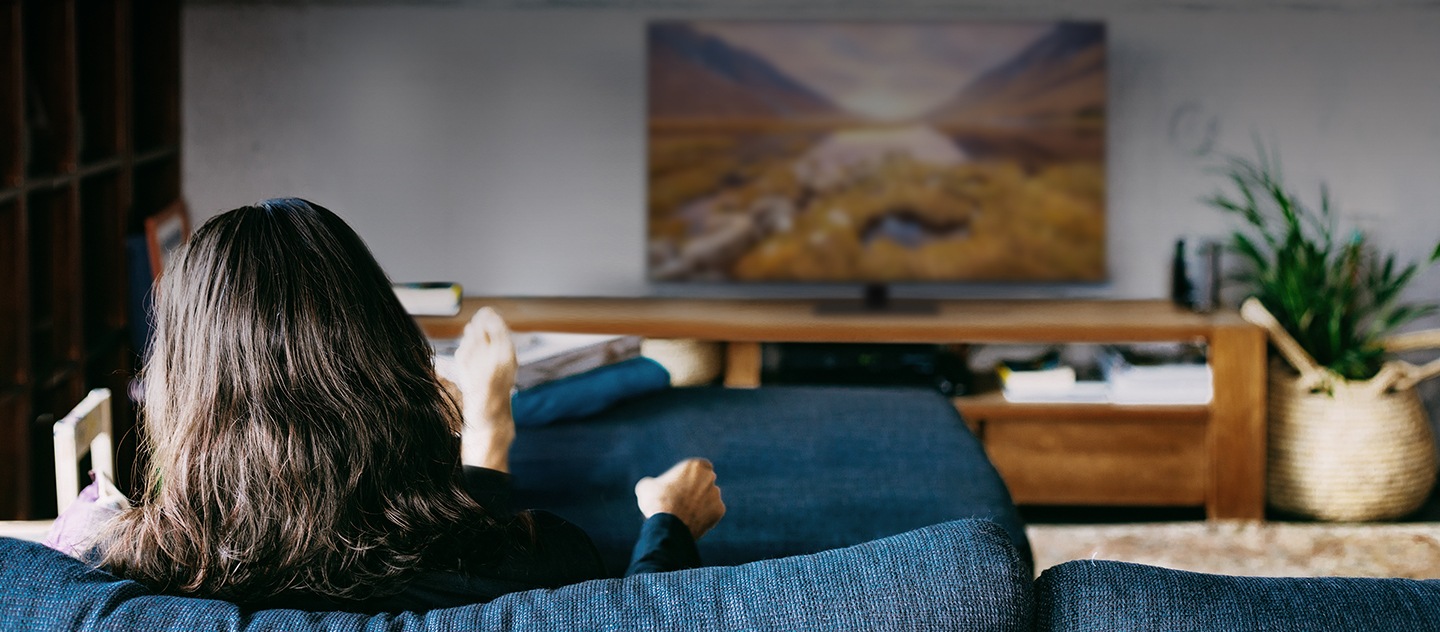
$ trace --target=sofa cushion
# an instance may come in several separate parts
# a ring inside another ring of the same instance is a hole
[[[843,547],[954,519],[988,517],[1007,529],[1025,560],[1030,555],[1023,524],[1004,484],[976,438],[970,434],[950,400],[932,389],[902,388],[768,386],[756,389],[675,388],[622,403],[594,417],[520,430],[511,453],[515,506],[545,509],[579,525],[591,535],[608,567],[617,575],[625,569],[643,518],[635,505],[634,485],[641,477],[659,474],[684,457],[703,456],[713,461],[728,514],[699,542],[701,557],[709,565],[729,565]]]
[[[1044,571],[1036,584],[1036,629],[1042,631],[1103,631],[1116,630],[1217,631],[1281,630],[1302,631],[1440,630],[1440,581],[1393,579],[1316,577],[1298,578],[1243,577],[1204,574],[1122,562],[1081,560],[1064,563]]]
[[[135,582],[119,580],[36,543],[0,537],[0,619],[9,629],[42,630],[346,630],[729,630],[914,630],[918,629],[1027,630],[1031,621],[1030,577],[1003,529],[988,521],[967,520],[941,524],[848,548],[733,567],[714,567],[586,582],[561,588],[510,594],[486,604],[417,613],[369,616],[346,613],[307,613],[291,610],[245,611],[227,602],[155,595]]]

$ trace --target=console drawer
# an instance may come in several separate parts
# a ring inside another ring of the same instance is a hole
[[[1205,418],[1190,417],[1159,419],[1070,419],[1012,418],[976,420],[974,424],[989,457],[1005,481],[1016,504],[1189,506],[1206,504],[1207,496],[1207,446]]]

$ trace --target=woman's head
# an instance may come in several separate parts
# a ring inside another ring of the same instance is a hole
[[[142,507],[122,518],[107,540],[105,563],[130,576],[180,592],[252,599],[294,591],[355,598],[418,567],[443,533],[479,510],[457,487],[460,421],[457,406],[443,394],[434,374],[430,346],[394,296],[390,282],[359,236],[331,211],[300,199],[277,199],[223,213],[199,228],[163,276],[157,291],[155,334],[145,366],[144,424],[155,476]]]

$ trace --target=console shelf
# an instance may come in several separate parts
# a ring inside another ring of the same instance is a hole
[[[1018,403],[1007,401],[998,390],[954,398],[956,406],[967,415],[967,424],[976,425],[969,417],[986,418],[1021,415],[1036,416],[1068,420],[1114,420],[1129,419],[1152,420],[1205,420],[1209,414],[1209,405],[1170,405],[1166,404],[1124,405],[1101,403]]]
[[[1005,300],[941,301],[934,315],[857,314],[816,316],[814,301],[632,298],[467,298],[457,317],[418,319],[432,337],[458,337],[470,316],[484,304],[496,308],[515,330],[631,334],[659,338],[690,338],[726,342],[725,384],[731,387],[759,386],[762,342],[1021,343],[1199,341],[1207,344],[1215,383],[1214,399],[1206,406],[1135,406],[1104,404],[1013,404],[993,393],[955,399],[957,407],[978,436],[1019,504],[1205,506],[1209,518],[1263,519],[1264,508],[1265,434],[1265,334],[1233,313],[1195,314],[1158,300]]]

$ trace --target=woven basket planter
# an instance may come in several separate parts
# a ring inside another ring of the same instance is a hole
[[[1325,520],[1366,521],[1398,518],[1417,510],[1427,499],[1435,483],[1437,462],[1431,427],[1425,410],[1414,388],[1376,394],[1367,388],[1347,383],[1332,384],[1333,393],[1313,393],[1300,382],[1299,375],[1285,366],[1274,366],[1270,371],[1267,488],[1269,504],[1282,511]]]
[[[1361,382],[1348,381],[1318,365],[1258,302],[1251,299],[1241,309],[1245,318],[1264,327],[1289,365],[1278,363],[1271,367],[1268,385],[1268,430],[1267,499],[1271,506],[1286,512],[1324,520],[1347,521],[1372,521],[1398,518],[1417,510],[1428,498],[1437,480],[1437,454],[1428,415],[1413,385],[1440,371],[1440,359],[1421,368],[1398,360],[1386,364],[1375,378]],[[1434,347],[1440,331],[1402,335],[1385,344],[1394,351]]]

